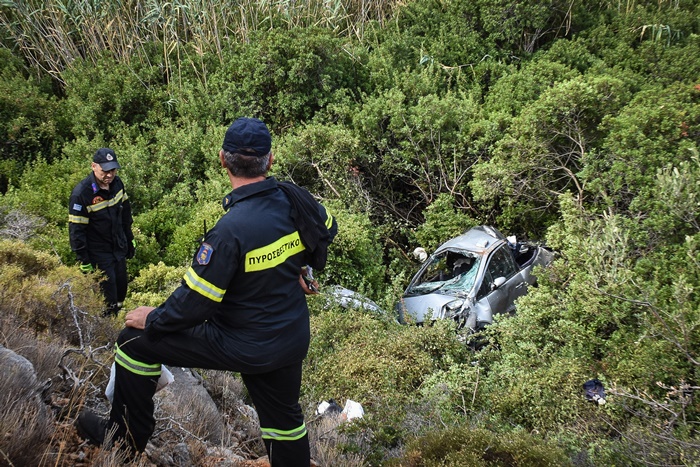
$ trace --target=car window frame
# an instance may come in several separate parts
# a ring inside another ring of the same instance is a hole
[[[519,272],[512,253],[508,245],[504,244],[495,250],[489,257],[485,267],[482,282],[477,293],[476,299],[479,300],[489,295],[492,291],[492,285],[497,277],[504,277],[507,281]],[[506,263],[510,268],[509,276],[501,274],[501,269],[496,270],[491,268],[494,264],[494,260],[498,259],[501,255],[503,259],[500,263]],[[498,273],[498,275],[494,275],[494,271]]]

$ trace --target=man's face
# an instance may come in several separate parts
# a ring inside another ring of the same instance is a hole
[[[99,164],[93,162],[92,167],[95,177],[100,183],[108,185],[113,181],[116,175],[118,169],[114,169],[107,171],[103,170]]]

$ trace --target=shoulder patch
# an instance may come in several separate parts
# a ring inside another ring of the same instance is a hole
[[[199,265],[207,265],[209,262],[214,251],[213,247],[207,243],[202,243],[196,256],[196,260]]]
[[[73,210],[77,211],[81,211],[82,209],[82,205],[76,203],[76,204],[73,205]]]

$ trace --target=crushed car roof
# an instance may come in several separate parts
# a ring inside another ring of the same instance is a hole
[[[488,226],[480,226],[470,229],[465,233],[442,244],[435,252],[435,254],[439,253],[444,250],[455,249],[464,249],[482,254],[486,251],[490,249],[493,244],[501,240],[506,240],[505,236],[495,228]]]

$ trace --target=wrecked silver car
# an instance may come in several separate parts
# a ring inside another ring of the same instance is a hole
[[[526,293],[529,286],[536,284],[536,278],[532,273],[534,265],[547,266],[553,259],[554,253],[546,247],[529,242],[518,242],[514,238],[508,239],[495,228],[488,226],[480,226],[470,229],[465,233],[444,243],[431,255],[427,257],[419,271],[412,279],[396,307],[400,321],[420,324],[426,321],[441,319],[453,319],[462,327],[477,331],[492,323],[494,314],[515,312],[515,299]]]

